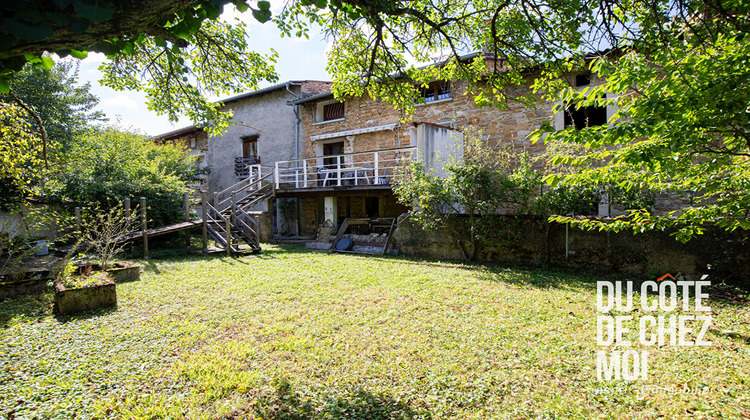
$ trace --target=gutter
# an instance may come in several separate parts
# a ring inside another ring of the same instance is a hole
[[[296,99],[292,101],[293,107],[293,111],[295,115],[295,131],[294,135],[295,151],[294,158],[295,160],[299,159],[299,125],[301,121],[298,110],[298,106],[295,102],[300,98],[294,92],[289,89],[290,82],[287,82],[285,85],[286,90]]]
[[[294,142],[295,146],[294,157],[295,160],[299,159],[299,125],[301,121],[299,114],[299,107],[296,103],[292,103],[293,111],[295,115],[294,136]],[[299,237],[300,229],[300,204],[298,199],[295,199],[296,214],[295,233],[297,237]],[[286,90],[295,98],[295,101],[299,100],[299,96],[296,95],[293,91],[289,89],[290,82],[287,82],[285,86]],[[280,220],[280,215],[277,214],[277,220]]]

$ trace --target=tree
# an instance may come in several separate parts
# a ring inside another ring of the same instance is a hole
[[[510,99],[533,105],[542,100],[554,100],[566,106],[616,105],[620,109],[609,125],[556,132],[548,124],[534,134],[531,139],[580,145],[588,150],[581,157],[560,155],[552,162],[582,167],[581,171],[547,177],[548,182],[574,188],[589,184],[603,191],[614,187],[633,196],[661,192],[690,196],[691,206],[660,218],[646,204],[633,209],[614,223],[575,220],[561,215],[555,219],[591,228],[635,231],[674,228],[677,238],[684,241],[703,232],[705,224],[715,224],[727,230],[750,229],[750,134],[748,130],[750,40],[750,3],[733,0],[676,0],[584,1],[548,0],[461,1],[457,0],[371,2],[330,1],[327,15],[321,14],[310,1],[300,1],[288,7],[278,19],[289,35],[309,27],[309,22],[320,23],[335,41],[329,57],[329,70],[335,82],[334,91],[337,96],[368,94],[402,108],[408,118],[420,86],[433,79],[462,79],[471,82],[472,93],[478,105],[503,107]],[[607,78],[603,85],[577,90],[562,75],[588,70]],[[421,69],[408,63],[431,61],[433,56],[445,58],[445,64]],[[531,81],[536,89],[528,95],[512,87]],[[485,52],[470,59],[460,59],[461,54],[472,50]],[[397,79],[388,76],[395,73],[402,75]]]
[[[127,132],[111,127],[100,127],[91,129],[75,139],[70,150],[61,158],[60,171],[54,174],[46,185],[45,195],[61,202],[72,202],[79,206],[97,207],[108,210],[122,203],[125,198],[136,200],[140,197],[146,197],[149,208],[149,218],[155,227],[183,220],[183,193],[187,191],[186,183],[194,181],[197,171],[192,160],[176,145],[156,145],[143,136]]]
[[[611,126],[556,132],[546,125],[538,134],[547,133],[546,142],[565,142],[583,145],[588,152],[580,156],[558,156],[555,162],[572,164],[582,169],[565,176],[551,176],[549,181],[572,186],[584,184],[612,184],[626,191],[655,191],[682,196],[690,201],[689,207],[672,211],[665,217],[655,215],[648,206],[635,207],[611,224],[596,220],[574,220],[564,216],[555,219],[590,229],[631,230],[638,232],[653,229],[672,229],[678,240],[685,241],[704,232],[707,225],[716,225],[729,231],[750,229],[750,116],[747,111],[750,71],[746,64],[750,58],[750,43],[744,40],[745,35],[720,27],[706,26],[681,40],[675,37],[665,49],[644,54],[631,50],[614,63],[601,58],[590,63],[593,71],[607,76],[607,83],[585,92],[566,88],[558,94],[565,102],[584,107],[595,103],[620,106]],[[697,36],[714,39],[710,41],[698,41]],[[602,165],[590,165],[603,160],[607,163]]]
[[[513,235],[505,222],[498,219],[499,212],[517,216],[536,216],[545,221],[552,214],[580,213],[582,208],[590,207],[595,200],[594,194],[587,194],[562,187],[544,189],[544,171],[534,167],[534,161],[528,154],[505,148],[491,146],[480,132],[469,127],[465,132],[463,159],[443,155],[445,176],[441,176],[419,160],[410,163],[395,185],[394,190],[401,203],[410,207],[410,219],[424,229],[443,229],[453,238],[467,261],[474,260],[484,248],[491,246],[503,247],[512,242]]]
[[[145,91],[150,108],[175,120],[179,114],[185,113],[197,123],[208,126],[209,131],[219,131],[227,125],[230,115],[218,111],[219,105],[208,101],[204,94],[224,95],[256,88],[260,80],[277,80],[272,66],[276,53],[264,56],[250,51],[244,25],[232,25],[218,20],[225,5],[232,4],[241,11],[250,10],[255,18],[263,22],[270,18],[270,2],[259,0],[253,8],[243,0],[168,0],[164,1],[86,0],[33,0],[22,2],[5,2],[0,5],[3,21],[0,31],[0,92],[8,94],[11,80],[26,64],[49,69],[54,62],[44,52],[83,59],[90,51],[105,53],[110,60],[105,64],[104,84],[117,89],[136,89]]]
[[[41,167],[41,157],[39,152],[40,140],[35,134],[30,124],[25,118],[25,112],[19,105],[0,103],[0,210],[5,211],[15,203],[30,195],[31,190],[39,175],[35,169]]]
[[[104,115],[99,111],[94,110],[99,102],[97,97],[90,93],[90,83],[79,85],[77,64],[70,60],[57,62],[51,69],[30,66],[18,73],[12,81],[11,87],[16,96],[35,112],[42,121],[49,140],[64,149],[72,140],[74,136],[78,135],[85,131],[90,123],[104,120]],[[9,95],[2,95],[3,102],[16,103]],[[30,115],[26,119],[32,124],[37,124]]]

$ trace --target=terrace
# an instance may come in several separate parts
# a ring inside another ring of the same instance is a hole
[[[393,182],[400,174],[400,170],[415,157],[416,147],[400,148],[344,154],[327,155],[284,161],[276,162],[274,169],[274,181],[277,192],[316,192],[346,190],[390,189]]]

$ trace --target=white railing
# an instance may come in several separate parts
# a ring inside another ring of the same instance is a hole
[[[276,188],[306,188],[340,186],[371,185],[390,185],[399,174],[399,170],[416,155],[416,147],[403,148],[346,154],[321,156],[285,161],[279,161],[275,163],[274,180]]]
[[[273,177],[271,175],[274,169],[273,167],[256,164],[248,166],[248,176],[245,178],[221,191],[214,193],[213,206],[220,211],[229,207],[233,193],[236,199],[241,199],[259,189],[264,185],[262,184],[271,182]]]

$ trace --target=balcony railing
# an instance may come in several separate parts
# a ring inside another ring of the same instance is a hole
[[[250,157],[235,157],[235,175],[238,177],[248,177],[250,174],[250,166],[260,164],[260,158],[256,156]]]
[[[416,147],[403,148],[316,157],[276,162],[274,171],[276,188],[307,188],[341,186],[372,185],[390,185],[399,174],[399,170],[416,155]]]

